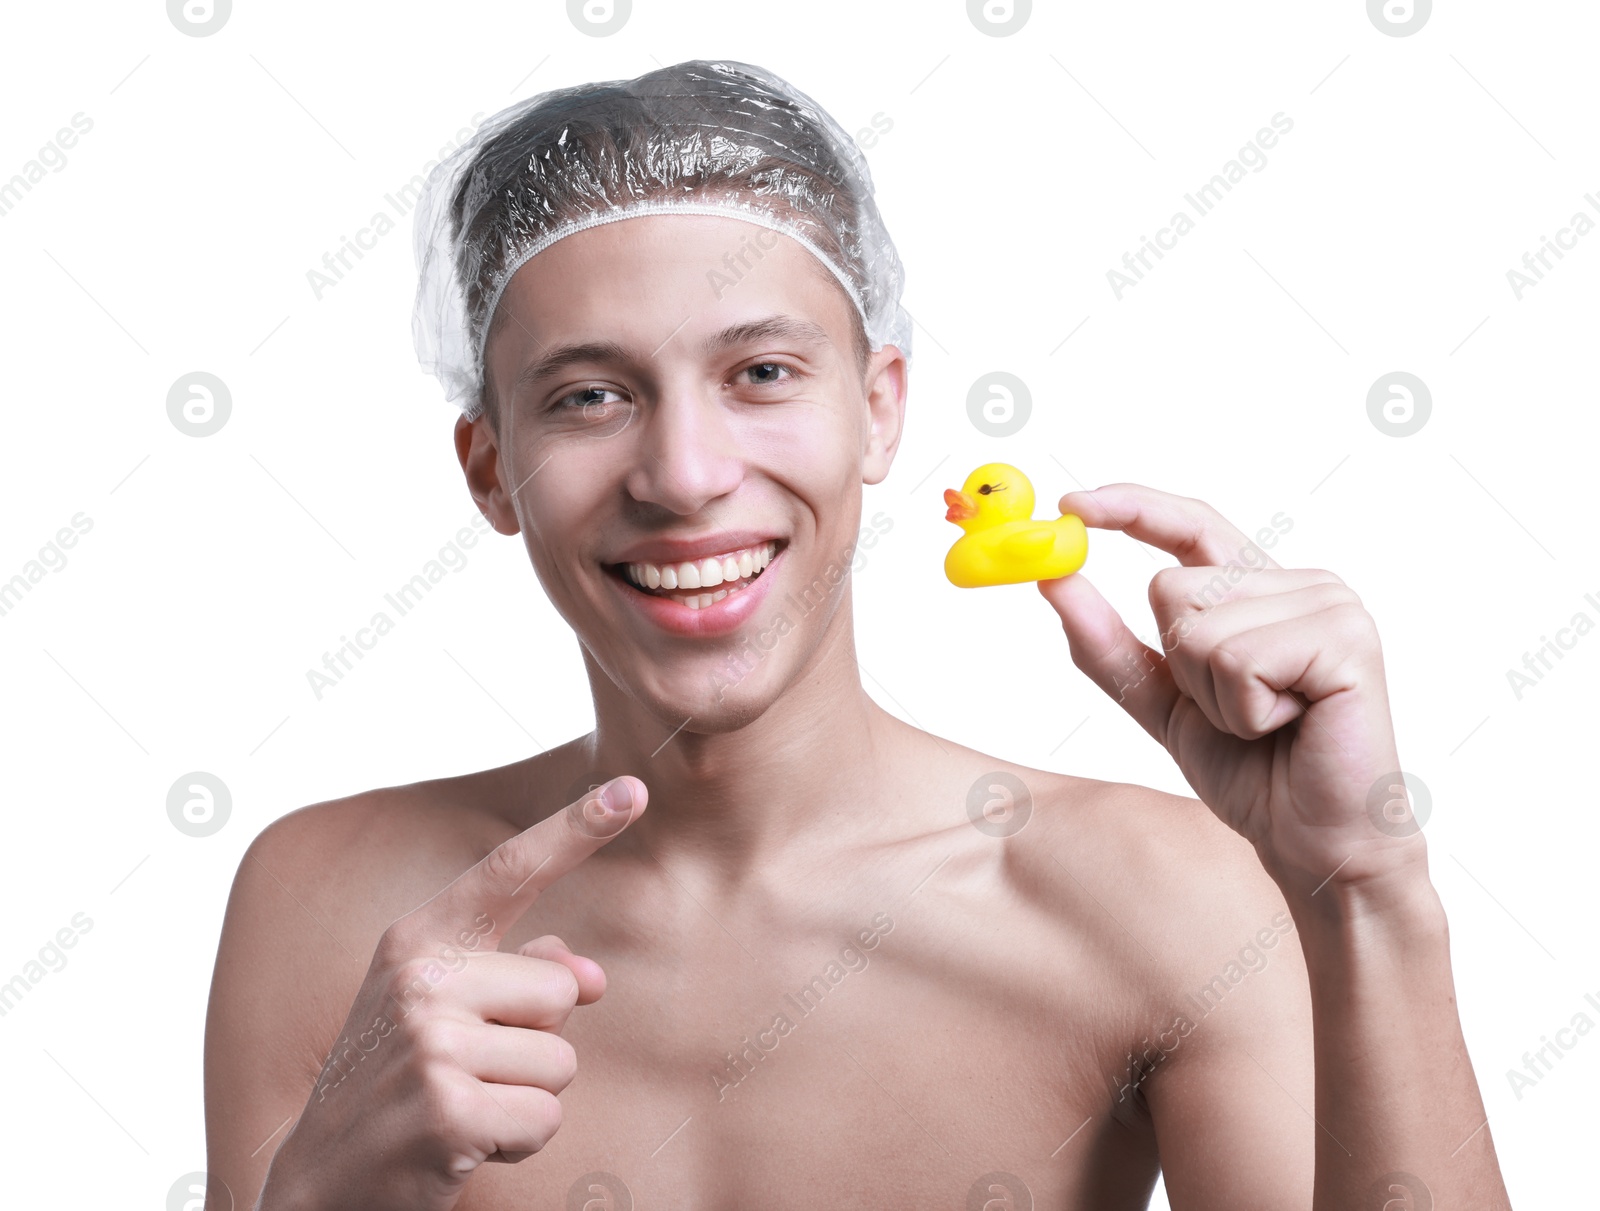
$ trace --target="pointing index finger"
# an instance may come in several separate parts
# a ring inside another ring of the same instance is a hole
[[[1159,548],[1176,557],[1183,566],[1219,566],[1241,561],[1244,551],[1253,549],[1258,557],[1252,566],[1274,568],[1280,566],[1256,543],[1204,501],[1175,495],[1135,483],[1116,483],[1088,491],[1074,491],[1060,498],[1059,509],[1078,515],[1088,527],[1123,531],[1133,538]]]
[[[429,936],[453,937],[462,922],[488,917],[488,926],[479,928],[480,944],[493,949],[544,890],[615,837],[642,811],[648,797],[644,784],[636,778],[624,774],[503,842],[406,918]]]

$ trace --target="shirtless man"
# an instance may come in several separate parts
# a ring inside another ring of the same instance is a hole
[[[854,657],[851,582],[837,570],[861,528],[861,488],[888,475],[906,417],[907,359],[893,344],[867,352],[853,303],[802,245],[780,236],[732,291],[710,301],[705,272],[752,230],[738,217],[654,214],[592,227],[555,242],[513,272],[483,359],[488,411],[456,424],[455,443],[472,497],[499,534],[521,535],[540,581],[581,642],[597,720],[593,732],[503,768],[357,795],[291,812],[258,835],[240,866],[224,922],[206,1034],[210,1208],[558,1209],[1143,1208],[1160,1168],[1174,1209],[1509,1207],[1454,1004],[1445,920],[1404,802],[1377,631],[1354,592],[1329,571],[1282,569],[1205,503],[1126,483],[1067,495],[1060,508],[1168,551],[1183,565],[1157,573],[1149,596],[1165,650],[1145,648],[1082,574],[1038,585],[1061,619],[1072,662],[1164,746],[1200,799],[1017,766],[900,722],[865,694]],[[726,602],[701,612],[628,579],[628,565],[669,566],[749,549]],[[733,642],[771,625],[786,594],[827,589],[740,678],[722,677]],[[998,771],[1021,781],[1011,812],[968,813],[1007,794]]]

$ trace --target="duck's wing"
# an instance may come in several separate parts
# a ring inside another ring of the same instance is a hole
[[[1000,539],[998,544],[1001,551],[1007,557],[1019,559],[1039,558],[1049,554],[1055,543],[1055,530],[1049,523],[1042,523],[1008,534]]]

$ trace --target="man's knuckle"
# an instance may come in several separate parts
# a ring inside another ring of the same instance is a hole
[[[465,1137],[477,1111],[481,1094],[474,1079],[464,1075],[457,1076],[446,1073],[442,1068],[435,1068],[439,1075],[425,1082],[421,1098],[421,1113],[427,1133],[432,1137],[447,1141],[452,1141]]]
[[[409,914],[394,921],[379,937],[374,954],[380,965],[391,969],[412,957],[422,948],[419,943],[419,931],[415,919]]]
[[[570,1009],[576,1006],[580,991],[577,980],[572,971],[564,965],[551,963],[548,970],[543,974],[539,984],[539,994],[546,1003],[560,1009]]]
[[[575,1079],[578,1069],[578,1055],[576,1049],[570,1042],[558,1035],[550,1035],[554,1042],[553,1068],[563,1087]]]
[[[528,1117],[527,1126],[542,1148],[554,1136],[561,1126],[563,1118],[562,1104],[556,1095],[547,1090],[532,1088],[530,1092],[527,1109]]]
[[[1206,654],[1208,668],[1215,675],[1221,677],[1234,677],[1248,662],[1248,655],[1232,636],[1221,640],[1210,647]]]
[[[1352,605],[1359,608],[1361,604],[1359,597],[1345,585],[1336,580],[1319,581],[1310,587],[1310,596],[1317,609],[1322,610],[1336,609]]]
[[[485,882],[497,894],[508,895],[517,890],[527,876],[523,869],[524,855],[516,837],[490,851],[482,860],[480,868]]]
[[[1376,621],[1358,600],[1349,600],[1334,607],[1334,613],[1342,634],[1354,644],[1363,644],[1377,639]]]
[[[1180,567],[1167,567],[1157,571],[1151,579],[1149,590],[1149,599],[1152,606],[1159,606],[1178,602],[1182,600],[1192,581],[1191,569]]]
[[[385,976],[384,991],[393,1002],[406,1007],[407,1011],[418,1001],[426,997],[441,981],[445,973],[441,965],[435,960],[414,954],[410,954],[389,966]]]
[[[412,1050],[422,1064],[445,1069],[456,1066],[456,1058],[468,1043],[466,1025],[446,1017],[433,1016],[421,1018],[410,1031]]]

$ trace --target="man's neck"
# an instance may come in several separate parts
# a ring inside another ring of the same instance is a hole
[[[835,845],[878,821],[863,819],[858,804],[886,804],[879,782],[893,770],[892,754],[905,743],[907,728],[872,701],[861,685],[848,609],[841,609],[808,663],[763,714],[741,727],[713,733],[691,715],[669,726],[615,686],[584,651],[596,703],[597,728],[585,739],[590,768],[606,776],[629,772],[647,783],[649,808],[629,830],[658,860],[699,865],[711,879],[735,883],[747,872],[781,865],[780,854],[791,858],[825,844]]]

